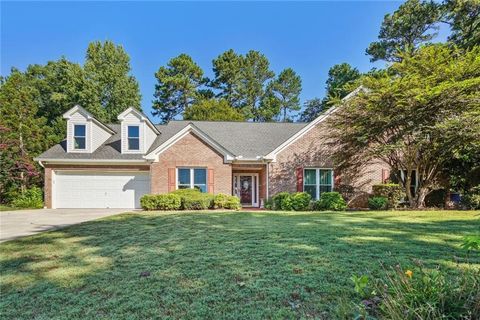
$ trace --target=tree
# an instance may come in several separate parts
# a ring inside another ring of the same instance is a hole
[[[243,121],[245,120],[242,114],[236,109],[230,106],[226,100],[222,99],[207,99],[209,100],[204,99],[197,102],[190,106],[185,109],[183,116],[184,120],[211,121]]]
[[[224,99],[232,106],[237,108],[241,107],[241,93],[240,93],[243,63],[243,57],[231,49],[219,55],[219,56],[212,61],[215,78],[210,83],[211,87],[219,91],[217,97]]]
[[[119,114],[129,107],[141,109],[140,104],[141,97],[138,83],[134,77],[129,74],[131,70],[129,56],[124,50],[122,46],[116,45],[110,41],[101,42],[96,41],[89,44],[87,50],[84,68],[86,79],[92,83],[92,88],[98,101],[105,111],[102,115],[96,114],[102,121],[115,123]]]
[[[301,82],[301,78],[297,75],[293,69],[287,68],[281,72],[278,76],[278,78],[271,82],[267,88],[267,95],[271,95],[275,99],[278,101],[278,107],[283,114],[283,120],[284,122],[288,121],[287,114],[288,111],[296,111],[300,109],[300,104],[299,97],[301,90],[302,83]]]
[[[39,93],[31,84],[26,76],[17,70],[14,69],[1,85],[0,90],[0,159],[1,163],[0,178],[0,193],[3,195],[12,189],[19,189],[23,191],[33,183],[37,182],[40,175],[39,171],[32,159],[35,156],[44,151],[49,144],[49,128],[46,124],[46,119],[37,115],[39,101],[38,100]]]
[[[331,67],[328,72],[328,78],[326,81],[326,95],[321,101],[317,98],[310,100],[305,103],[305,108],[300,117],[301,121],[310,122],[320,115],[320,113],[324,112],[330,108],[334,102],[346,96],[350,92],[349,85],[360,78],[361,74],[358,70],[347,63],[340,63],[342,64],[337,64]]]
[[[323,100],[319,98],[316,98],[305,101],[304,105],[304,109],[300,116],[300,121],[303,122],[310,122],[314,120],[319,115],[325,111],[325,104]]]
[[[217,96],[225,99],[234,107],[240,109],[246,119],[251,119],[255,121],[261,121],[263,112],[259,110],[262,99],[265,94],[266,86],[275,75],[270,69],[270,65],[268,59],[258,51],[250,50],[245,56],[237,54],[231,49],[213,60],[213,68],[215,76],[211,83],[212,87],[219,91]]]
[[[476,45],[480,44],[480,0],[448,0],[444,2],[443,7],[445,18],[444,22],[450,25],[451,29],[451,34],[448,39],[450,41],[464,48],[470,48]]]
[[[423,207],[425,196],[435,188],[443,169],[456,153],[467,147],[478,151],[480,147],[480,102],[478,94],[480,90],[480,46],[468,51],[446,45],[431,45],[422,48],[413,56],[405,55],[400,62],[395,63],[389,68],[389,72],[363,78],[361,82],[366,89],[345,103],[334,115],[332,119],[333,129],[329,138],[333,141],[334,155],[340,169],[349,169],[353,175],[369,162],[375,159],[382,160],[390,166],[392,173],[404,188],[411,207]],[[411,174],[415,169],[418,179],[418,187],[413,194],[408,186],[411,185]],[[401,176],[397,173],[400,168],[408,174]]]
[[[87,81],[84,70],[79,64],[73,63],[62,57],[57,61],[50,61],[45,65],[29,65],[25,73],[29,80],[29,84],[37,90],[39,103],[37,115],[46,118],[47,125],[51,127],[56,138],[54,142],[58,143],[65,137],[66,131],[66,124],[62,117],[64,113],[75,105],[81,105],[94,115],[100,119],[105,119],[105,110],[103,109],[97,96],[92,82]]]
[[[200,87],[207,81],[203,76],[203,70],[195,63],[191,57],[186,54],[182,54],[170,60],[166,67],[161,66],[155,75],[157,82],[154,95],[156,99],[153,102],[153,115],[160,116],[163,123],[167,122],[184,111],[202,95],[199,92]]]
[[[385,15],[378,37],[379,41],[372,42],[365,52],[371,56],[371,61],[383,60],[391,62],[399,61],[401,58],[401,53],[413,54],[420,45],[431,40],[436,36],[436,32],[440,16],[440,5],[431,0],[427,1],[419,0],[407,0],[392,14]]]

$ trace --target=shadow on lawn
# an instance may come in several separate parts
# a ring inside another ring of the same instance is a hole
[[[409,222],[400,221],[393,216],[358,213],[328,213],[322,214],[300,213],[290,215],[253,212],[249,213],[137,214],[128,214],[91,222],[2,244],[1,268],[2,290],[1,313],[28,318],[39,316],[48,318],[60,313],[68,318],[123,317],[222,318],[229,314],[232,318],[311,317],[328,317],[332,315],[338,297],[353,294],[349,277],[355,273],[381,273],[380,262],[392,265],[399,262],[406,266],[414,258],[424,260],[428,265],[441,264],[448,268],[456,268],[452,258],[463,254],[459,249],[461,236],[477,232],[480,227],[479,221],[450,219],[441,221]],[[470,260],[480,264],[480,257],[476,256]]]

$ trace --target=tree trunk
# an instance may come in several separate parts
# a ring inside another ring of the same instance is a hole
[[[421,187],[420,189],[419,187],[416,193],[417,193],[415,199],[415,208],[425,208],[425,198],[428,194],[429,193],[429,189],[425,187]]]

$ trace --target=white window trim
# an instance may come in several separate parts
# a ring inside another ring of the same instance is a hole
[[[413,169],[412,172],[415,172],[415,187],[414,185],[415,193],[418,188],[418,184],[419,180],[418,171],[417,169]],[[400,171],[400,176],[403,181],[405,181],[405,173],[408,171],[405,169],[399,169]]]
[[[176,170],[176,180],[175,189],[178,190],[179,183],[179,170],[182,169],[186,169],[190,170],[190,189],[194,189],[195,182],[194,181],[194,170],[197,169],[204,169],[206,178],[205,182],[206,189],[206,193],[208,193],[208,169],[205,167],[177,167]]]
[[[88,150],[87,143],[88,130],[89,128],[88,123],[73,123],[72,131],[72,150],[75,151],[86,151]],[[85,148],[76,148],[75,145],[75,138],[78,137],[82,137],[82,136],[76,136],[75,133],[75,127],[78,126],[84,126],[85,128],[85,137],[84,135],[83,137],[85,140]]]
[[[316,172],[316,182],[315,186],[316,190],[316,196],[315,200],[319,200],[320,198],[320,186],[330,186],[326,184],[324,184],[320,185],[320,173],[319,175],[320,170],[330,170],[331,172],[331,191],[333,191],[335,186],[334,184],[335,182],[334,172],[333,168],[311,168],[307,167],[303,169],[303,190],[305,190],[305,175],[306,177],[305,172],[307,170],[315,170]],[[314,185],[308,184],[308,186],[312,186]]]
[[[127,124],[126,126],[127,144],[127,150],[129,151],[133,151],[138,152],[141,150],[140,135],[140,126],[138,125],[131,125]],[[138,129],[138,137],[134,137],[131,139],[138,139],[138,149],[131,149],[129,145],[129,138],[130,140],[129,131],[129,127],[137,127]]]

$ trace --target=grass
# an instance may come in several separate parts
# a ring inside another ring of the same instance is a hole
[[[173,319],[209,318],[214,319],[313,318],[336,318],[339,298],[353,299],[355,296],[350,278],[352,274],[383,273],[380,264],[410,266],[412,259],[420,259],[431,267],[438,265],[453,271],[465,258],[460,246],[462,236],[478,233],[480,229],[480,212],[425,211],[419,212],[295,213],[252,212],[156,213],[137,213],[120,215],[0,244],[1,291],[0,310],[1,318],[74,319],[119,318],[140,319],[156,318]],[[468,257],[475,267],[480,267],[479,254]]]

